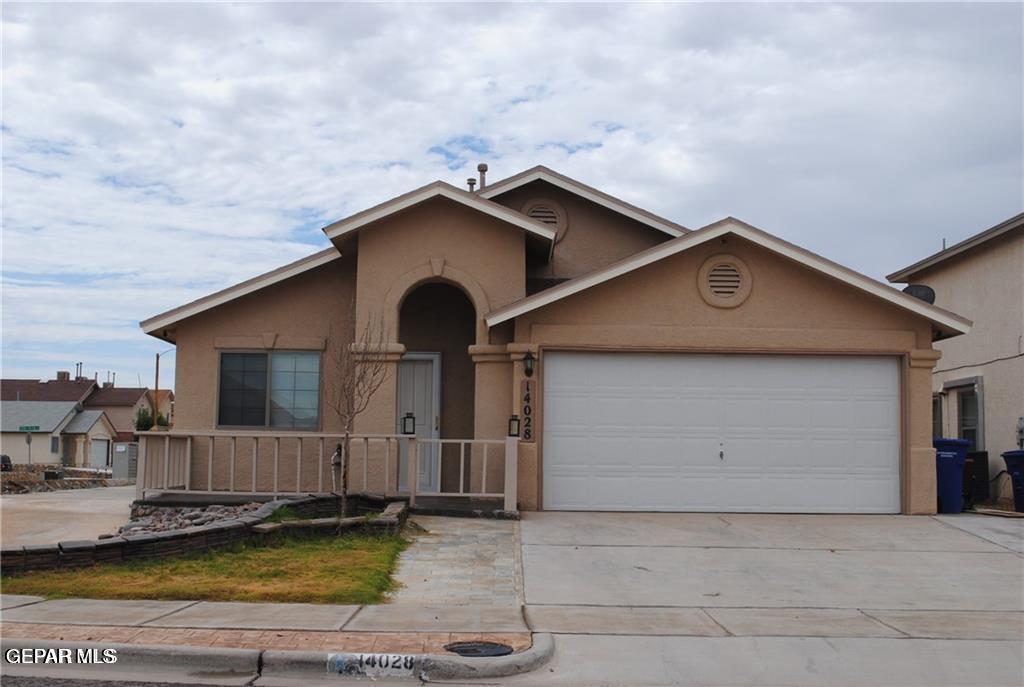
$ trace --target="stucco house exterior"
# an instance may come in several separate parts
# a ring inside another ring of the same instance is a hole
[[[503,499],[507,509],[932,513],[936,506],[931,420],[932,370],[942,354],[932,343],[968,333],[971,322],[730,217],[693,231],[542,166],[489,185],[482,171],[475,191],[435,182],[323,227],[331,248],[142,322],[144,332],[177,346],[175,393],[180,402],[173,431],[146,436],[139,490],[241,491],[258,494],[331,488],[327,471],[339,424],[322,400],[334,373],[330,349],[340,343],[386,365],[390,376],[356,421],[357,438],[348,465],[351,488],[379,493]],[[384,341],[372,348],[355,343],[376,326]]]
[[[101,468],[109,465],[112,443],[116,433],[114,427],[102,410],[94,409],[86,410],[78,401],[31,401],[1,400],[0,405],[0,453],[8,455],[15,464],[46,464]],[[31,431],[31,446],[26,441],[26,434],[20,427],[37,427]]]
[[[116,429],[116,440],[120,442],[129,442],[134,440],[135,430],[135,417],[140,409],[145,408],[152,410],[151,393],[147,388],[117,387],[110,383],[105,383],[90,394],[83,404],[85,408],[102,410]]]
[[[989,479],[994,479],[991,497],[1011,498],[1010,483],[1005,474],[995,477],[1006,468],[1000,454],[1018,447],[1024,427],[1024,212],[889,275],[890,282],[926,285],[935,291],[935,304],[970,317],[974,324],[969,335],[936,342],[934,347],[943,353],[941,360],[932,373],[933,435],[970,439],[973,450],[988,452]]]

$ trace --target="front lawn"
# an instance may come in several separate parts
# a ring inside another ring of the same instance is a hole
[[[4,578],[3,593],[37,595],[52,598],[71,597],[104,599],[137,599],[378,604],[394,586],[391,576],[400,553],[408,543],[399,535],[378,535],[348,534],[343,536],[306,539],[287,539],[268,545],[239,544],[209,552],[195,553],[180,557],[111,564],[73,570],[42,571]]]

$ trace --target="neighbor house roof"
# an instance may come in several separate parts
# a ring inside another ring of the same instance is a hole
[[[174,394],[172,390],[164,389],[159,389],[158,392],[160,401],[159,404],[155,402],[155,391],[151,389],[147,391],[147,396],[150,404],[156,407],[163,404],[167,400],[174,401]]]
[[[120,387],[100,387],[93,392],[83,404],[86,407],[113,406],[133,406],[147,395],[148,389],[144,388]]]
[[[96,384],[93,380],[66,381],[60,380],[41,381],[37,379],[2,379],[0,383],[0,399],[7,401],[81,401]]]
[[[97,422],[105,421],[111,431],[115,430],[101,409],[91,409],[79,412],[63,430],[64,433],[73,434],[83,434],[88,433]]]
[[[1011,231],[1021,229],[1024,225],[1024,212],[1002,222],[990,228],[953,245],[909,266],[890,274],[886,278],[891,282],[904,283],[913,278],[916,274],[981,245]]]
[[[436,181],[429,184],[326,226],[323,230],[327,237],[333,240],[355,231],[367,225],[434,198],[442,197],[461,204],[523,229],[530,234],[553,243],[556,232],[547,225],[476,194],[465,191],[443,181]]]
[[[0,405],[0,431],[7,432],[18,432],[20,426],[39,426],[39,432],[52,433],[79,407],[77,402],[71,401],[15,401],[1,400]]]
[[[664,243],[585,275],[573,279],[501,308],[487,315],[486,322],[488,326],[494,326],[640,268],[728,234],[733,234],[837,280],[928,319],[945,335],[965,334],[970,330],[971,322],[955,314],[928,304],[891,287],[787,242],[734,218],[727,218],[708,226]]]
[[[341,257],[341,253],[334,246],[245,281],[160,314],[139,323],[144,332],[165,340],[171,341],[162,334],[162,330],[182,320],[303,273],[331,262]]]
[[[537,166],[489,185],[478,191],[477,195],[483,198],[491,199],[516,188],[540,180],[565,190],[674,237],[678,237],[690,231],[686,227],[659,216],[543,166]]]

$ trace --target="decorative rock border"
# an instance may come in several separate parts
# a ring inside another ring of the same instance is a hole
[[[396,533],[404,526],[408,513],[407,505],[401,501],[389,503],[377,517],[338,518],[339,497],[333,493],[274,500],[264,504],[251,515],[170,531],[123,535],[99,540],[76,540],[47,545],[30,545],[0,549],[0,574],[7,575],[39,570],[79,568],[104,563],[174,556],[194,551],[211,549],[246,540],[263,541],[286,532],[290,534],[317,534],[361,528],[380,533]],[[282,507],[288,507],[301,516],[334,515],[312,519],[267,523],[263,522]]]

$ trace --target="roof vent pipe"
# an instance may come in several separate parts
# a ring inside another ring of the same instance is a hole
[[[470,192],[473,192],[476,181],[474,178],[468,178],[467,181],[468,188]]]
[[[479,187],[481,191],[485,188],[486,184],[486,173],[488,170],[488,165],[485,163],[480,163],[477,167],[479,174]]]

